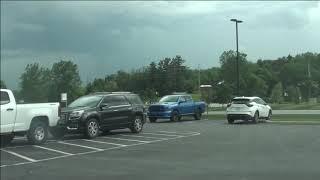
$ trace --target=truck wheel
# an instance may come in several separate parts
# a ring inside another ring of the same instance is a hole
[[[130,128],[130,130],[134,133],[138,133],[142,131],[143,127],[142,119],[144,119],[140,116],[135,116],[134,120]]]
[[[53,127],[55,128],[51,128],[50,132],[53,137],[57,139],[62,139],[66,133],[67,132],[66,128],[60,127]]]
[[[174,110],[172,113],[172,116],[170,118],[171,121],[174,122],[178,121],[179,119],[179,115],[178,111]]]
[[[253,118],[252,117],[252,121],[255,125],[258,121],[259,119],[259,113],[260,112],[256,111]]]
[[[7,135],[1,135],[0,137],[1,143],[0,141],[1,147],[3,147],[11,143],[11,142],[14,138],[14,134],[11,134]]]
[[[93,119],[89,119],[86,124],[85,132],[85,136],[89,139],[91,139],[96,138],[99,134],[99,123],[96,119],[92,118]]]
[[[150,116],[149,121],[152,123],[156,122],[157,118],[151,117]]]
[[[27,138],[28,140],[31,144],[35,144],[37,145],[45,143],[47,139],[48,135],[48,127],[46,123],[41,121],[33,121],[31,125],[29,130],[27,134]]]
[[[201,111],[199,110],[201,109],[197,109],[195,112],[194,116],[195,120],[200,120],[202,115]]]

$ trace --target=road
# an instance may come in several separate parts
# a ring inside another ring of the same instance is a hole
[[[94,140],[101,141],[105,138],[127,137],[137,141],[138,136],[146,136],[145,139],[151,139],[156,137],[164,140],[132,146],[124,146],[120,148],[98,151],[92,153],[69,156],[56,159],[6,167],[1,167],[1,180],[23,179],[28,180],[63,180],[75,179],[79,180],[98,179],[106,179],[137,180],[150,179],[154,180],[175,179],[192,180],[196,179],[243,180],[311,180],[320,179],[319,163],[320,159],[320,126],[300,125],[281,125],[264,123],[254,124],[238,124],[230,125],[223,121],[202,120],[198,121],[185,120],[187,121],[170,123],[166,121],[145,125],[144,133],[134,136],[126,131],[100,137]],[[47,154],[41,153],[34,154],[30,146],[26,145],[17,151],[14,151],[36,159]],[[12,163],[13,159],[3,162],[6,155],[1,151],[1,163]],[[80,143],[80,139],[71,139],[62,141],[66,143]],[[92,142],[91,146],[97,148],[106,148],[105,144],[97,145]],[[21,139],[15,141],[11,148],[23,143]],[[44,147],[58,148],[57,144],[50,146],[48,144]],[[76,153],[77,148],[73,148],[70,152]],[[65,147],[64,151],[71,150]]]
[[[273,110],[273,114],[319,114],[320,116],[320,110]],[[218,114],[225,114],[225,111],[209,111],[209,115]]]

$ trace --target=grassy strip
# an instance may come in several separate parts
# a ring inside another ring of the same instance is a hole
[[[273,121],[302,121],[300,122],[309,121],[318,121],[320,124],[320,115],[318,114],[304,114],[306,115],[298,114],[282,114],[278,115],[273,115],[272,120]],[[220,114],[209,115],[203,114],[203,118],[213,120],[226,120],[226,115]]]
[[[320,110],[320,103],[314,104],[303,103],[299,104],[270,104],[273,110]],[[214,107],[216,108],[209,107],[209,111],[225,111],[226,109],[226,107]]]

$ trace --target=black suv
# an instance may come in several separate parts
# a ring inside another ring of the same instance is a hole
[[[74,101],[66,108],[62,109],[61,118],[58,122],[58,128],[52,130],[51,133],[54,137],[61,138],[67,131],[77,131],[85,134],[87,138],[94,138],[99,135],[99,131],[108,132],[115,129],[129,128],[132,132],[137,133],[141,132],[146,119],[145,109],[143,103],[137,94],[126,92],[103,92],[101,93],[96,93],[80,97]]]

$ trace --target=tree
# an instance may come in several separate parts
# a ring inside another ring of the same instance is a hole
[[[70,102],[82,95],[83,95],[84,91],[81,86],[81,82],[77,65],[70,61],[66,61],[62,60],[60,62],[54,63],[51,70],[50,82],[50,93],[49,100],[52,101],[59,101],[60,99],[60,94],[63,93],[67,93],[68,95],[68,102]]]
[[[4,81],[2,80],[0,80],[0,88],[2,89],[6,89],[7,87]]]
[[[271,101],[274,103],[282,103],[283,101],[283,88],[281,83],[280,82],[276,84],[273,89],[271,93]]]
[[[46,68],[40,67],[39,63],[35,63],[33,64],[28,64],[25,69],[25,71],[20,77],[21,82],[20,83],[21,90],[20,94],[22,99],[26,102],[47,102],[48,100],[48,84],[50,75],[50,71]]]

